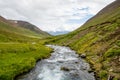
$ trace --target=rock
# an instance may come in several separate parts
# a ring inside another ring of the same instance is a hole
[[[61,70],[66,71],[70,71],[70,69],[65,67],[61,67]]]
[[[74,73],[74,74],[71,75],[75,77],[79,76],[79,74],[78,73]]]
[[[107,80],[113,80],[114,76],[113,75],[109,75]]]
[[[75,63],[77,64],[80,63],[76,61]]]
[[[63,63],[63,61],[58,61],[59,63]]]
[[[86,68],[82,68],[81,70],[86,70]]]
[[[32,42],[32,44],[36,44],[36,42]]]
[[[86,58],[86,54],[81,54],[80,57],[82,58]]]
[[[95,72],[91,69],[89,69],[88,72],[90,73]]]
[[[120,56],[118,61],[120,62]]]
[[[109,72],[112,72],[113,70],[114,69],[110,69]]]

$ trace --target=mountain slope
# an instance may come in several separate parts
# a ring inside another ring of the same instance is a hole
[[[18,26],[16,23],[12,23],[12,22],[6,19],[1,16],[0,17],[0,41],[13,41],[24,40],[22,41],[27,40],[31,40],[31,38],[44,38],[50,36],[50,35],[46,33],[47,34],[38,33],[33,30],[26,29]],[[42,32],[44,31],[39,31]]]
[[[45,37],[49,37],[51,35],[49,34],[48,33],[41,30],[39,28],[32,24],[28,22],[24,21],[12,20],[8,20],[11,22],[14,24],[15,24],[20,27],[27,29],[29,29],[29,30],[34,32],[40,35]]]
[[[100,11],[99,13],[89,20],[82,26],[78,29],[70,33],[65,35],[57,36],[51,39],[49,42],[58,44],[62,45],[66,45],[71,47],[72,49],[76,50],[79,54],[83,54],[83,53],[87,55],[87,60],[94,66],[92,66],[95,70],[97,74],[100,79],[105,80],[107,80],[107,78],[112,77],[116,80],[120,79],[120,43],[120,0],[116,0],[116,1],[112,3]]]

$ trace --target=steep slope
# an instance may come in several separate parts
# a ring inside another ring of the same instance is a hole
[[[21,42],[21,40],[25,41],[27,40],[25,39],[30,40],[33,38],[43,38],[48,37],[48,36],[47,32],[46,34],[40,33],[38,33],[33,30],[26,29],[18,26],[16,23],[12,23],[12,22],[6,19],[1,16],[0,17],[0,41],[6,41],[4,42],[9,41],[16,41],[20,40]],[[42,30],[41,32],[43,32]]]
[[[41,30],[39,28],[32,24],[28,22],[24,21],[12,20],[8,20],[12,23],[15,24],[20,27],[27,29],[29,29],[29,30],[34,32],[44,37],[49,37],[51,35],[49,34],[48,33]]]
[[[49,42],[53,43],[57,43],[57,44],[70,46],[72,49],[76,50],[79,54],[83,54],[83,53],[87,55],[87,59],[90,63],[91,62],[93,69],[95,69],[96,73],[100,79],[105,80],[106,80],[110,77],[115,79],[113,80],[117,80],[120,79],[120,0],[116,0],[116,1],[112,3],[99,12],[99,13],[89,20],[82,26],[78,29],[70,33],[65,35],[57,36],[51,39],[50,40]]]

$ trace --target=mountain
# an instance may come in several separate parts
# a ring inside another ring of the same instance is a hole
[[[77,51],[78,54],[86,54],[87,58],[86,59],[91,63],[92,67],[95,71],[95,74],[96,72],[98,78],[100,78],[100,80],[119,80],[120,78],[120,0],[117,0],[115,1],[100,11],[100,12],[90,19],[82,26],[76,30],[68,34],[58,36],[54,37],[48,41],[51,42],[49,43],[64,45],[69,46],[73,49]],[[112,79],[107,79],[109,78],[114,78]]]
[[[59,31],[53,32],[55,31],[49,31],[48,33],[52,35],[56,35],[54,36],[59,35],[66,34],[70,32],[71,31]]]
[[[4,42],[9,41],[17,41],[21,40],[19,41],[23,40],[21,41],[31,40],[31,38],[41,38],[39,39],[44,38],[51,36],[49,34],[41,30],[35,26],[27,22],[22,21],[22,23],[27,23],[25,24],[18,24],[19,21],[14,21],[5,19],[4,17],[0,16],[0,42],[6,41]]]
[[[34,25],[30,23],[25,21],[13,20],[8,20],[11,22],[17,24],[17,26],[27,29],[29,29],[29,30],[41,35],[42,37],[42,35],[46,37],[49,37],[51,35],[46,32],[39,29],[39,28]]]

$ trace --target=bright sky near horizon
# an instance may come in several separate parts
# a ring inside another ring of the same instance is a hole
[[[41,29],[45,31],[70,31],[74,30],[82,25],[87,20],[93,16],[97,13],[103,8],[115,0],[0,0],[0,15],[8,19],[19,20],[27,21],[37,26]]]

